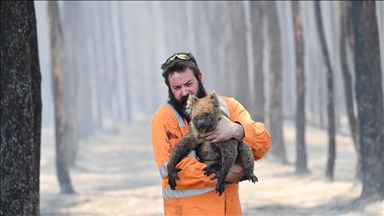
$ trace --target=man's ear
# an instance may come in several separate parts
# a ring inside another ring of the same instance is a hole
[[[198,77],[201,83],[204,84],[204,81],[202,76],[203,76],[201,72],[198,74]]]

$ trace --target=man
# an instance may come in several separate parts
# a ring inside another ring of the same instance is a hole
[[[151,123],[151,136],[155,159],[157,163],[162,180],[164,209],[165,215],[240,215],[242,214],[238,191],[238,183],[243,174],[243,169],[239,166],[233,165],[225,180],[228,184],[225,190],[221,196],[216,194],[215,187],[217,180],[210,180],[211,176],[205,176],[202,170],[206,165],[198,161],[196,157],[196,153],[193,151],[176,166],[182,169],[178,174],[180,181],[178,179],[176,190],[172,190],[168,183],[167,166],[172,150],[188,129],[188,123],[190,119],[185,109],[187,99],[189,94],[194,94],[199,98],[205,97],[207,94],[203,86],[204,82],[200,70],[194,57],[191,53],[176,53],[170,57],[161,65],[162,73],[169,92],[168,104],[163,106],[158,109],[152,118]],[[233,121],[223,116],[219,122],[215,130],[202,133],[198,136],[215,143],[233,138],[250,145],[255,160],[262,158],[267,152],[271,145],[271,138],[263,123],[253,121],[247,110],[237,101],[233,98],[225,97],[221,96],[221,105]]]

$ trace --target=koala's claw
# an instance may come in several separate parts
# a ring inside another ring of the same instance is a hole
[[[209,166],[206,167],[201,170],[205,172],[203,173],[207,176],[208,176],[212,173],[216,173],[216,171],[215,167]]]
[[[252,183],[258,182],[258,178],[252,173],[249,173],[245,175],[244,176],[240,181],[248,180],[254,182]]]
[[[219,179],[220,178],[216,175],[214,176],[209,180]]]
[[[209,176],[212,172],[208,170],[208,167],[206,167],[201,170],[204,171],[204,175]]]
[[[172,190],[176,190],[176,185],[177,187],[176,180],[180,180],[180,179],[177,174],[177,173],[181,171],[181,169],[177,168],[178,169],[173,169],[175,170],[169,173],[168,174],[168,183],[170,186]]]
[[[217,194],[218,192],[219,194],[219,196],[221,196],[225,189],[225,182],[223,181],[218,181],[215,189]]]

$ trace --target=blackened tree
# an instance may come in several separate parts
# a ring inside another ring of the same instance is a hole
[[[351,12],[351,16],[355,41],[354,46],[354,57],[356,81],[355,86],[357,105],[358,110],[360,146],[362,163],[362,180],[363,188],[361,198],[364,199],[383,200],[384,196],[384,183],[383,179],[384,173],[384,162],[383,158],[384,152],[384,117],[383,90],[381,82],[382,77],[380,61],[379,40],[375,1],[352,1]]]
[[[42,110],[41,89],[41,78],[38,54],[37,35],[34,1],[6,1],[1,3],[1,17],[0,21],[1,27],[1,174],[1,208],[0,215],[39,215],[39,188],[41,121]]]

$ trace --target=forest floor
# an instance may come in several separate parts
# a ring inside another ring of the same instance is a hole
[[[161,187],[161,179],[153,155],[150,136],[149,121],[118,126],[119,132],[114,134],[100,133],[85,141],[80,142],[76,166],[70,169],[71,182],[76,194],[70,195],[61,195],[56,173],[55,161],[54,128],[43,128],[42,133],[40,182],[40,212],[42,216],[71,215],[75,216],[96,215],[163,215]],[[326,131],[312,127],[307,127],[306,132],[307,157],[310,174],[306,175],[295,175],[295,128],[293,122],[284,122],[284,129],[285,143],[288,159],[292,163],[288,165],[280,165],[269,161],[267,157],[255,163],[255,173],[259,179],[259,183],[241,182],[239,192],[244,215],[384,215],[384,202],[366,203],[356,202],[362,190],[362,184],[354,181],[356,156],[352,141],[349,136],[337,134],[336,138],[337,150],[337,156],[334,172],[334,182],[326,181],[325,174],[328,146],[328,136]]]

